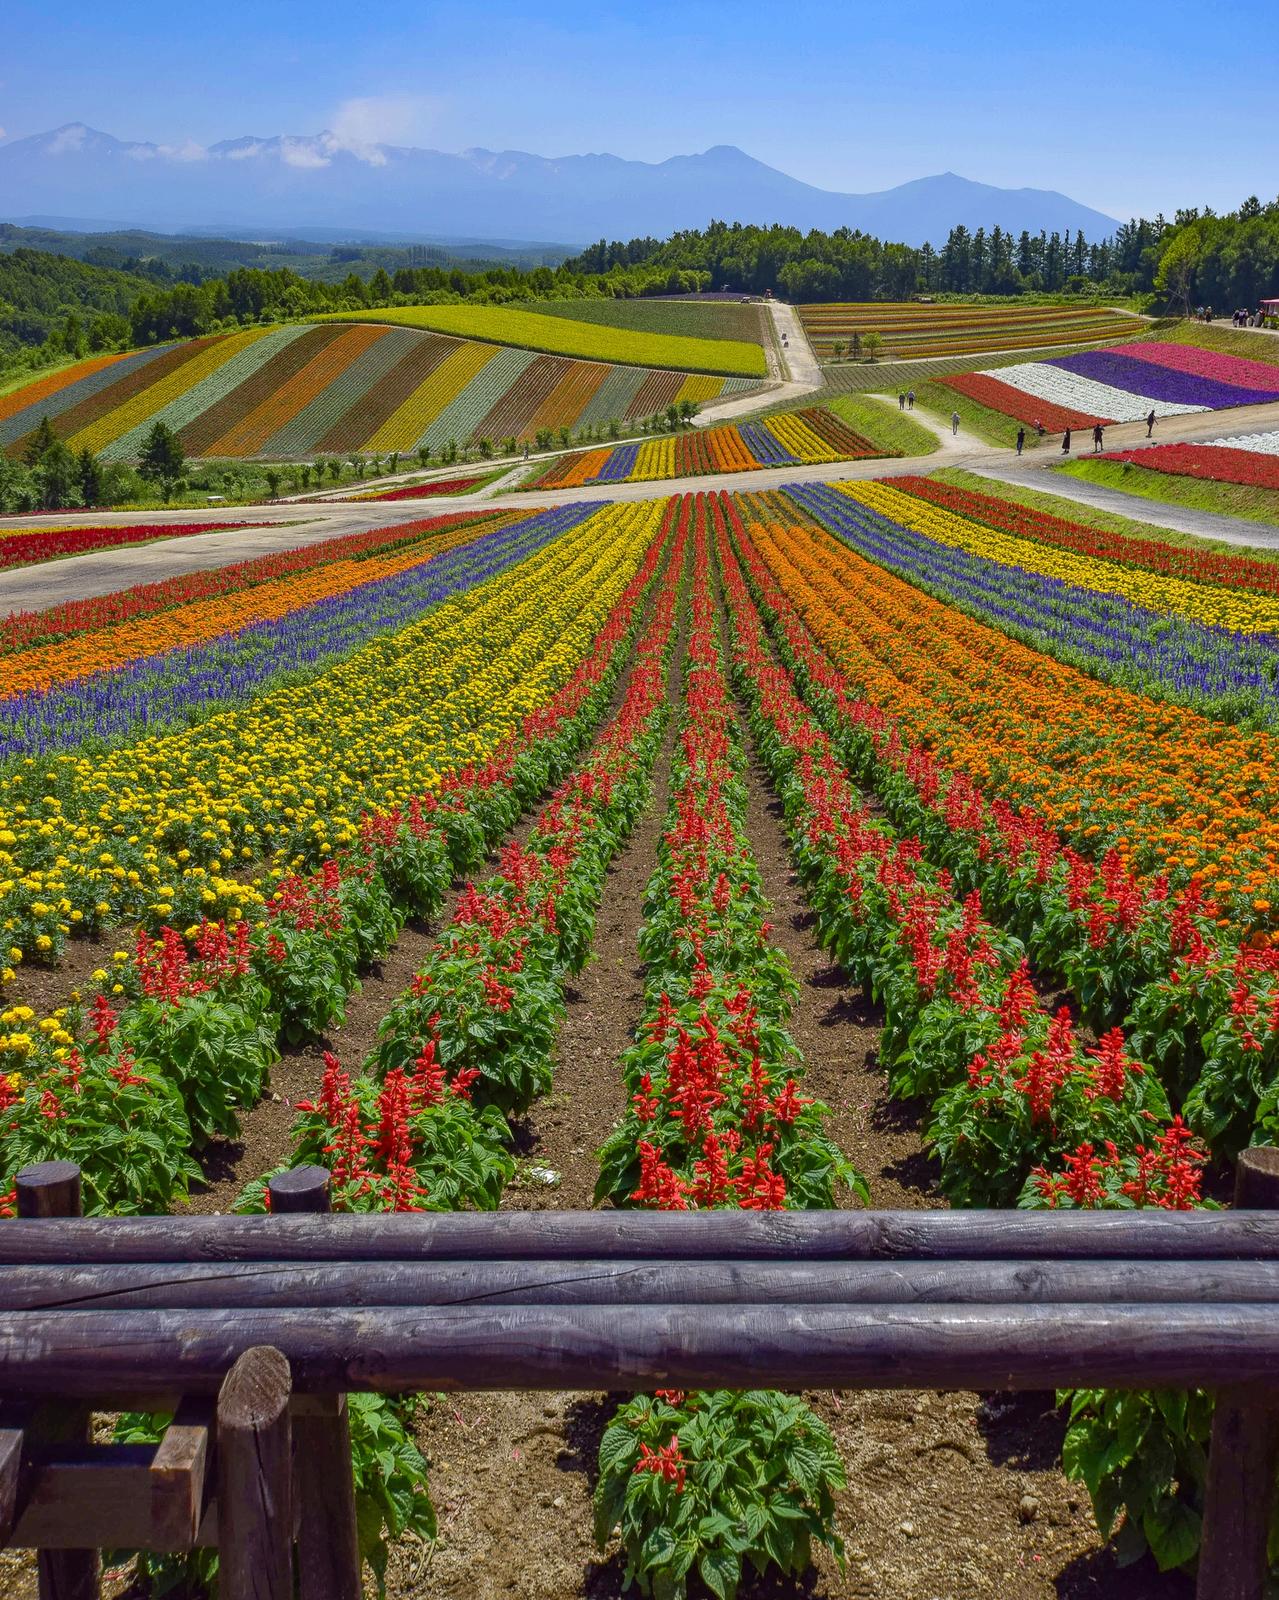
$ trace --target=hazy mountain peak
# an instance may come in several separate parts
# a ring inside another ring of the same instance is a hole
[[[997,188],[948,171],[871,194],[840,194],[799,181],[729,143],[651,163],[603,152],[549,157],[518,150],[467,149],[459,153],[360,142],[334,133],[241,135],[207,146],[126,142],[76,121],[47,132],[0,145],[0,217],[31,213],[109,217],[168,231],[227,222],[275,232],[297,227],[372,229],[477,238],[552,237],[578,243],[704,227],[710,219],[826,229],[846,226],[907,243],[942,242],[952,225],[1082,231],[1092,239],[1112,234],[1116,221],[1051,190]]]

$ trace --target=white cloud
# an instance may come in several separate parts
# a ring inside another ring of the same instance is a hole
[[[256,158],[262,152],[264,145],[259,141],[253,141],[243,146],[232,149],[224,153],[226,159],[238,161]]]
[[[280,144],[281,158],[286,165],[302,169],[311,169],[327,167],[330,163],[328,155],[323,154],[311,141],[283,138]]]
[[[82,124],[72,124],[58,131],[47,147],[47,154],[58,155],[77,152],[84,143],[88,131]]]
[[[411,143],[427,136],[438,115],[438,102],[427,96],[408,94],[348,98],[339,105],[330,127],[322,137],[324,148],[333,153],[344,151],[374,166],[385,165],[386,158],[379,145]]]

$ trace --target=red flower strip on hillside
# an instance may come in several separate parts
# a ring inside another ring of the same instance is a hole
[[[936,380],[943,387],[948,387],[988,408],[1030,426],[1040,421],[1048,431],[1090,428],[1097,422],[1108,423],[1109,419],[1058,405],[1038,398],[981,373],[963,373]]]
[[[1011,534],[1068,549],[1088,557],[1112,561],[1122,565],[1198,582],[1268,594],[1279,594],[1279,564],[1117,534],[1074,522],[1019,503],[926,478],[905,476],[891,480],[894,487],[962,516]],[[1138,465],[1145,465],[1158,451],[1131,452]],[[1159,449],[1190,449],[1203,447],[1167,446]]]
[[[1147,470],[1217,482],[1279,490],[1279,455],[1230,447],[1187,444],[1169,444],[1149,448],[1107,453],[1100,459],[1128,463]]]
[[[368,502],[390,502],[444,495],[460,494],[485,482],[487,474],[421,483],[354,496],[345,497],[345,501]]]
[[[460,512],[347,535],[253,559],[136,586],[80,601],[65,602],[41,611],[12,613],[0,622],[0,654],[8,654],[32,644],[46,644],[69,634],[91,631],[168,610],[188,602],[220,596],[333,563],[385,552],[422,536],[472,520],[487,532],[515,513]]]
[[[62,557],[163,539],[261,526],[253,523],[210,522],[206,523],[134,525],[101,527],[63,528],[0,535],[0,569],[16,567]]]

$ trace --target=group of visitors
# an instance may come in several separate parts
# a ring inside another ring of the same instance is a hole
[[[1260,328],[1265,326],[1265,313],[1260,308],[1255,312],[1249,312],[1243,309],[1238,309],[1232,315],[1232,325],[1237,328]]]
[[[905,392],[899,392],[898,398],[899,404],[899,410],[913,410],[916,398],[915,393],[912,389]]]
[[[1104,450],[1104,423],[1096,421],[1092,429],[1093,454]],[[1070,454],[1072,446],[1072,430],[1068,425],[1063,434],[1061,448],[1062,454]],[[1145,418],[1148,439],[1153,436],[1153,430],[1156,420],[1156,413],[1153,406]],[[1022,428],[1018,430],[1016,445],[1018,456],[1022,453],[1026,431]],[[1041,438],[1044,431],[1042,425],[1037,420],[1035,425]]]

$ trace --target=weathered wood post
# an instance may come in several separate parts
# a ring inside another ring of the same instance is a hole
[[[219,1587],[237,1600],[293,1600],[292,1448],[290,1419],[291,1375],[287,1359],[273,1346],[256,1346],[243,1352],[222,1383],[217,1405]]]
[[[1279,1387],[1223,1386],[1217,1392],[1209,1457],[1196,1600],[1261,1600],[1266,1586],[1268,1532],[1279,1453]],[[1238,1162],[1234,1200],[1237,1209],[1279,1210],[1279,1147],[1258,1146],[1243,1151]]]
[[[299,1500],[299,1600],[359,1600],[362,1594],[349,1418],[346,1395],[300,1396],[295,1402],[293,1416],[296,1488]],[[330,1209],[330,1182],[328,1170],[317,1166],[303,1166],[278,1175],[267,1184],[273,1213],[327,1213]]]
[[[77,1217],[83,1215],[80,1167],[66,1160],[32,1164],[18,1171],[15,1181],[18,1216],[24,1218]],[[37,1554],[39,1600],[99,1600],[101,1563],[99,1551],[92,1549],[40,1550]],[[90,1412],[86,1407],[49,1404],[39,1407],[28,1430],[29,1441],[52,1444],[81,1444],[90,1441]]]

